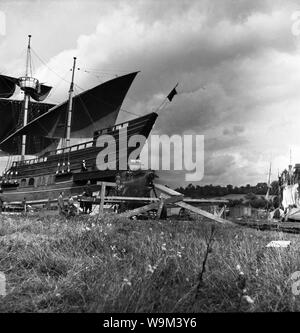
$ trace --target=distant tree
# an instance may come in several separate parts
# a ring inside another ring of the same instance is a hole
[[[267,183],[263,182],[261,183],[257,183],[256,188],[256,194],[258,194],[263,195],[267,193],[267,189],[268,189]]]
[[[268,201],[262,196],[258,196],[253,193],[249,193],[244,197],[247,199],[246,204],[249,205],[254,208],[267,208],[268,204]]]
[[[280,207],[281,203],[279,199],[279,196],[275,196],[273,199],[273,204],[274,208],[276,208]]]
[[[174,190],[183,194],[185,193],[185,189],[182,187],[178,188],[177,188]]]
[[[217,185],[206,185],[202,186],[198,185],[194,185],[191,183],[185,188],[182,187],[175,189],[179,192],[187,196],[194,198],[204,198],[225,196],[227,194],[245,194],[247,201],[255,200],[256,196],[262,195],[265,196],[267,192],[268,188],[267,183],[262,182],[255,185],[254,187],[249,184],[245,186],[240,186],[240,187],[229,184],[225,186]],[[271,189],[270,194],[278,194],[278,183],[279,182],[275,181],[271,183]],[[262,205],[262,203],[258,203],[259,199],[256,204],[253,205]]]
[[[240,191],[238,187],[236,186],[235,186],[232,193],[236,194],[240,194]]]
[[[238,206],[243,204],[243,199],[229,199],[229,201],[227,205],[230,207]]]
[[[270,194],[275,195],[279,194],[278,193],[279,188],[279,184],[277,180],[276,180],[271,183],[271,187]]]
[[[256,194],[255,194],[251,192],[249,194],[248,192],[245,196],[245,199],[249,201],[254,200],[257,198]]]
[[[252,199],[250,203],[251,207],[259,209],[257,208],[266,208],[267,204],[267,201],[262,197],[257,197],[257,198],[253,200]]]
[[[233,185],[229,184],[228,184],[226,187],[228,191],[229,194],[231,194],[233,190]]]

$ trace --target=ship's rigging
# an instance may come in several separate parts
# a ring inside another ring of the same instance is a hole
[[[37,56],[31,47],[31,35],[29,35],[27,48],[25,77],[17,78],[0,74],[0,115],[2,122],[0,132],[0,149],[9,156],[7,160],[7,170],[15,157],[24,159],[25,155],[42,155],[48,151],[58,148],[60,142],[62,147],[70,146],[70,138],[90,139],[96,129],[114,125],[124,98],[137,72],[121,76],[101,84],[93,88],[74,95],[75,87],[84,90],[73,82],[76,64],[74,59],[71,83],[55,73],[59,77],[70,84],[68,101],[59,104],[41,103],[50,93],[52,87],[40,84],[38,80],[32,77],[32,68],[31,51]],[[24,101],[9,99],[15,91],[17,85],[24,93]]]

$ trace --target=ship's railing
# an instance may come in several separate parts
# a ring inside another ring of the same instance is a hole
[[[12,163],[12,167],[14,167],[22,165],[29,165],[37,163],[47,162],[47,157],[40,157],[38,158],[30,159],[22,161],[15,161]]]
[[[19,84],[20,88],[28,88],[37,89],[39,86],[39,81],[37,79],[30,77],[20,77],[19,80]]]
[[[58,150],[51,151],[47,153],[47,156],[37,158],[29,159],[22,161],[14,161],[12,165],[12,167],[20,166],[25,165],[31,165],[37,163],[47,162],[49,156],[54,156],[60,154],[64,154],[88,148],[93,147],[94,143],[94,140],[74,145],[69,147],[57,149]]]
[[[89,148],[93,147],[94,143],[94,140],[74,145],[69,147],[57,149],[57,150],[49,152],[48,156],[51,156],[59,154],[64,154],[76,151],[83,149]]]
[[[51,156],[55,156],[55,155],[68,153],[84,149],[93,147],[95,144],[96,139],[101,135],[109,134],[116,131],[129,126],[129,121],[128,121],[118,124],[117,124],[112,127],[105,128],[94,132],[94,139],[90,141],[70,146],[71,147],[62,148],[55,150],[47,152],[47,156],[21,161],[13,162],[13,167],[24,165],[29,165],[37,163],[45,162],[47,161],[47,157]],[[143,123],[145,119],[149,116],[149,114],[142,117],[135,119],[131,121],[132,125],[138,126],[139,124]]]

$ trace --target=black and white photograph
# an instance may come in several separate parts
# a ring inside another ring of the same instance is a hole
[[[97,328],[116,328],[128,330],[166,328],[201,329],[201,315],[249,315],[300,312],[300,2],[295,0],[128,0],[0,0],[0,313],[62,313],[99,314]]]

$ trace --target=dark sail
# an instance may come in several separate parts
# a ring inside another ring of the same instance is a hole
[[[72,138],[90,138],[96,130],[114,125],[124,99],[133,81],[137,74],[136,72],[118,77],[79,94],[73,97],[71,135]],[[24,127],[0,142],[0,146],[14,137],[25,134],[28,136],[34,135],[49,138],[65,138],[67,111],[68,113],[68,103],[67,101],[54,107],[44,114],[31,121]]]
[[[0,131],[0,139],[1,141],[8,137],[11,134],[22,127],[23,110],[22,109],[23,101],[17,100],[12,100],[0,99],[0,118],[1,122]],[[51,146],[51,148],[55,149],[58,143],[58,140],[34,136],[30,136],[27,140],[26,154],[31,155],[37,154],[43,151],[48,147]],[[29,106],[28,121],[31,121],[37,117],[38,117],[46,112],[50,109],[56,105],[50,104],[33,102],[29,102]],[[4,152],[11,154],[20,154],[21,141],[21,137],[14,137],[9,140],[6,140],[4,143],[0,144],[0,149]]]
[[[41,101],[45,100],[45,99],[48,95],[49,94],[52,87],[41,84],[38,84],[38,85],[37,89],[28,88],[24,89],[30,96],[31,97],[36,101]]]
[[[14,94],[17,82],[17,79],[15,78],[3,75],[0,75],[0,97],[4,98],[8,98],[12,96]]]
[[[24,79],[25,78],[20,78],[20,79],[8,76],[2,75],[0,75],[0,97],[4,98],[8,98],[10,97],[14,94],[16,86],[17,85],[23,90],[30,95],[30,97],[34,99],[36,101],[43,101],[48,95],[49,94],[52,87],[42,84],[39,83],[38,80],[33,79],[35,84],[35,88],[31,87],[23,87],[22,83],[22,79]]]

